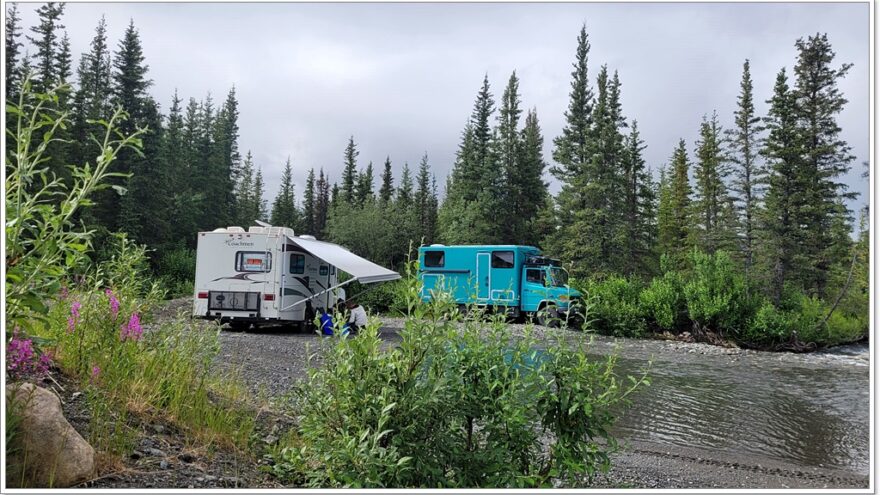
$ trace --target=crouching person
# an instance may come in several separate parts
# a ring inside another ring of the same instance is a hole
[[[350,316],[348,322],[348,329],[351,335],[356,335],[360,329],[366,326],[367,322],[367,315],[365,309],[360,305],[351,300],[346,301],[346,306],[350,312]]]

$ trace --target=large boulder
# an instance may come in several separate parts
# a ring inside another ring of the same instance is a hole
[[[68,487],[88,480],[95,472],[95,451],[70,424],[63,415],[59,398],[52,392],[29,383],[9,385],[6,390],[7,406],[7,423],[12,413],[17,423],[12,444],[7,449],[7,486],[52,487]]]

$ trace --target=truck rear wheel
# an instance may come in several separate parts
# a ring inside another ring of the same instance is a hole
[[[228,324],[229,329],[233,331],[239,332],[248,330],[251,324],[249,322],[237,321],[230,321]]]
[[[554,304],[548,304],[539,309],[535,314],[535,319],[538,325],[554,328],[558,327],[560,323],[557,306]]]

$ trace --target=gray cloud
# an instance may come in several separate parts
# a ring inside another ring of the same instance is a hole
[[[578,29],[586,21],[591,42],[590,69],[594,77],[602,63],[619,72],[623,87],[623,108],[628,119],[637,119],[647,147],[646,160],[655,171],[665,164],[679,138],[684,138],[692,152],[701,117],[717,110],[724,126],[731,126],[744,58],[751,59],[758,111],[765,113],[776,73],[784,66],[791,70],[796,58],[795,39],[826,31],[837,54],[836,63],[851,62],[855,65],[840,87],[850,102],[838,119],[858,161],[844,181],[863,197],[849,205],[854,210],[867,199],[868,182],[861,178],[861,162],[869,159],[869,3],[641,4],[282,4],[68,3],[64,20],[76,56],[86,50],[99,16],[106,15],[113,47],[131,18],[140,31],[156,97],[166,109],[176,87],[182,97],[202,99],[209,90],[218,102],[234,84],[240,101],[241,152],[251,151],[266,177],[269,201],[274,198],[283,162],[290,156],[300,194],[309,167],[323,167],[336,181],[341,173],[343,148],[351,134],[359,145],[362,167],[372,160],[376,168],[390,154],[398,177],[404,161],[414,167],[426,151],[441,187],[451,167],[461,132],[484,74],[488,73],[494,94],[499,97],[512,69],[518,72],[524,107],[536,107],[545,137],[545,156],[550,161],[553,139],[562,129]],[[34,25],[36,4],[20,4],[24,26]],[[554,191],[559,186],[547,176]]]

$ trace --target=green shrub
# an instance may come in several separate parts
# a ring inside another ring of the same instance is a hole
[[[401,284],[408,315],[398,348],[384,350],[374,320],[355,338],[334,337],[323,341],[319,354],[322,366],[312,365],[307,381],[300,387],[296,408],[301,420],[288,444],[276,454],[272,472],[293,483],[316,487],[517,487],[551,486],[552,479],[573,480],[609,469],[609,455],[618,445],[609,431],[618,408],[643,380],[621,380],[614,374],[615,358],[599,359],[588,357],[584,349],[537,342],[528,332],[523,339],[512,338],[503,319],[462,318],[450,297],[438,297],[428,304],[421,301],[418,281],[412,276]]]
[[[745,280],[727,253],[720,251],[713,254],[707,254],[695,249],[692,253],[692,271],[685,284],[683,290],[689,316],[692,321],[704,328],[721,332],[735,330],[744,327],[752,314],[752,305],[748,299]]]
[[[196,251],[185,246],[178,246],[165,251],[159,256],[158,263],[157,272],[168,291],[171,297],[178,297],[188,295],[192,295],[194,291],[194,280],[196,265]]]
[[[96,139],[102,150],[93,163],[70,167],[71,179],[69,184],[48,173],[45,163],[49,158],[46,154],[48,147],[59,141],[54,133],[70,124],[68,115],[58,110],[59,95],[69,89],[63,85],[42,94],[32,92],[30,80],[25,79],[17,102],[8,101],[5,108],[16,124],[5,131],[9,141],[5,155],[6,261],[5,296],[7,325],[16,325],[27,333],[35,320],[43,317],[49,309],[45,302],[60,290],[62,280],[69,271],[80,269],[88,260],[86,254],[90,246],[90,232],[74,223],[83,206],[91,205],[89,197],[96,191],[108,187],[105,179],[122,175],[110,172],[108,168],[122,149],[131,148],[137,151],[141,144],[138,136],[145,131],[140,129],[126,138],[116,130],[127,115],[120,108],[106,121],[101,120],[96,123],[104,127],[104,134]]]
[[[639,299],[641,286],[637,280],[618,276],[611,276],[602,280],[591,280],[581,287],[586,294],[592,299],[592,316],[594,320],[593,327],[601,333],[617,336],[637,337],[643,334],[646,328],[646,322]]]
[[[677,272],[669,272],[653,279],[650,285],[639,294],[639,301],[644,315],[655,323],[661,330],[677,330],[681,322],[681,317],[686,308],[682,291],[682,283],[681,278]]]
[[[376,284],[371,284],[365,285],[358,282],[354,282],[346,286],[346,291],[347,297],[353,297],[369,311],[374,313],[400,315],[406,309],[402,301],[400,292],[402,287],[399,281]]]
[[[798,342],[807,343],[818,343],[825,331],[820,324],[827,311],[825,304],[819,299],[806,296],[800,293],[789,294],[782,308],[778,308],[769,301],[765,300],[758,309],[748,326],[739,336],[740,341],[754,347],[771,347],[786,342],[792,342],[795,338]]]

